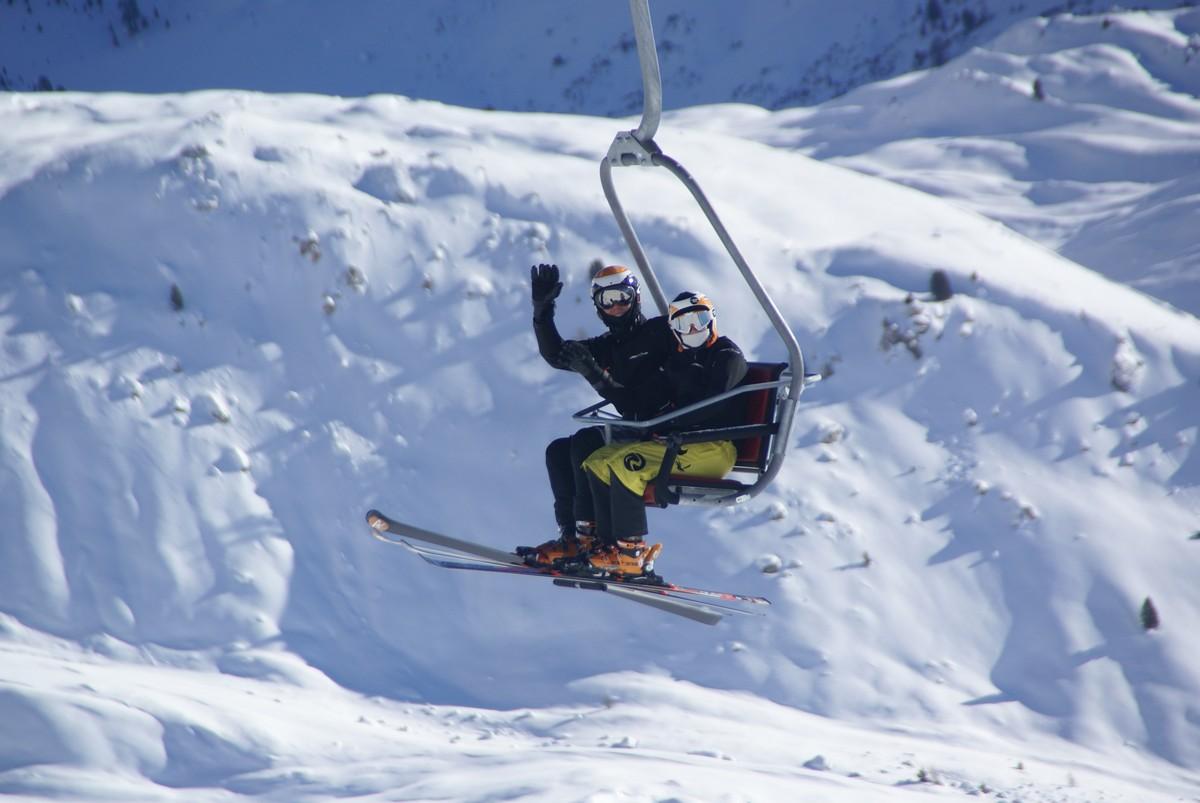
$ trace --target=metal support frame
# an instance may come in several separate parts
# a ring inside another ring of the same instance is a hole
[[[600,166],[601,185],[616,222],[633,256],[641,275],[661,313],[667,313],[668,303],[651,265],[615,190],[612,177],[613,167],[660,166],[669,170],[690,192],[787,348],[791,379],[786,388],[781,388],[778,413],[779,435],[774,442],[771,459],[765,471],[748,491],[749,496],[755,495],[771,482],[781,466],[786,453],[795,407],[806,383],[803,354],[793,333],[771,298],[747,263],[702,190],[685,168],[663,152],[653,140],[661,120],[662,100],[661,76],[649,11],[649,0],[629,0],[642,77],[644,101],[642,120],[635,130],[618,132]]]

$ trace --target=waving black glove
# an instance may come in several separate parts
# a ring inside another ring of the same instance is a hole
[[[555,264],[539,264],[531,268],[531,295],[535,320],[543,320],[553,313],[554,301],[561,292],[563,285],[559,278],[559,270]]]
[[[565,341],[562,346],[560,354],[566,367],[584,377],[594,389],[602,393],[616,384],[605,370],[601,368],[589,350],[581,341]]]

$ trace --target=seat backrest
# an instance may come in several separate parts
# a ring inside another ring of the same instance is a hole
[[[744,394],[744,417],[743,424],[766,424],[771,422],[775,412],[779,389],[776,387]],[[766,469],[767,459],[770,453],[770,444],[771,434],[735,441],[738,450],[735,468],[751,470],[761,473]],[[745,385],[777,381],[788,367],[787,363],[750,362],[747,373],[740,385]]]

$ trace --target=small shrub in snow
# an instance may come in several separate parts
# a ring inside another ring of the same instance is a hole
[[[919,768],[917,775],[917,781],[921,783],[927,783],[936,785],[940,785],[941,782],[935,773],[924,768]]]
[[[765,574],[771,574],[780,572],[783,567],[783,561],[779,556],[772,554],[768,554],[759,558],[758,563],[761,572]]]
[[[1135,387],[1138,375],[1145,362],[1139,355],[1128,338],[1122,336],[1117,339],[1117,346],[1113,358],[1111,372],[1111,383],[1114,388],[1123,392],[1130,392]]]
[[[197,400],[203,409],[215,420],[221,423],[229,423],[232,418],[230,408],[226,401],[218,395],[214,393],[202,393]]]
[[[767,511],[768,517],[772,520],[778,521],[787,518],[788,514],[788,510],[786,505],[779,501],[774,501],[768,506]]]
[[[822,443],[831,444],[841,441],[845,435],[845,429],[840,423],[829,421],[819,424],[819,438]]]
[[[331,294],[325,294],[322,299],[322,309],[326,315],[331,315],[336,311],[337,305],[336,299]]]
[[[729,755],[717,750],[698,750],[696,751],[689,751],[688,755],[692,755],[697,756],[716,759],[726,761],[731,761],[734,759]]]
[[[915,359],[921,359],[922,353],[917,333],[911,330],[902,329],[899,325],[885,318],[882,323],[883,327],[883,333],[880,344],[882,350],[889,351],[898,344],[903,344]]]
[[[985,495],[991,490],[991,485],[987,481],[981,480],[976,480],[974,484],[974,489],[978,495]]]
[[[170,290],[169,299],[173,310],[177,312],[184,310],[184,301],[182,293],[177,284],[172,284]]]
[[[117,393],[124,398],[141,399],[144,389],[140,381],[135,378],[126,375],[122,375],[117,378],[115,384]]]
[[[914,330],[918,336],[925,333],[932,327],[932,320],[924,302],[918,298],[915,294],[910,293],[905,296],[905,302],[908,314]]]
[[[203,160],[209,158],[210,154],[205,145],[193,145],[184,147],[180,152],[179,157],[182,160]]]
[[[495,291],[492,283],[486,276],[469,276],[464,283],[464,287],[465,293],[468,298],[484,298],[492,295]]]
[[[933,298],[937,301],[944,301],[948,300],[953,296],[953,292],[949,278],[945,271],[941,270],[934,270],[931,276],[930,288]]]
[[[267,162],[280,162],[284,161],[284,156],[282,150],[273,146],[257,146],[253,152],[254,158],[260,161]]]
[[[1159,615],[1151,599],[1148,596],[1144,601],[1140,613],[1140,618],[1143,628],[1148,631],[1158,628],[1160,624]]]
[[[974,426],[978,424],[978,415],[974,409],[968,407],[964,410],[962,415],[964,424],[970,427]]]
[[[366,283],[366,278],[363,272],[358,268],[354,266],[348,266],[344,275],[344,280],[346,285],[357,291],[362,292]]]
[[[319,236],[314,232],[310,231],[304,238],[294,238],[298,244],[300,254],[309,258],[311,262],[316,263],[321,259],[321,255]]]
[[[65,299],[66,307],[71,314],[80,315],[84,312],[84,304],[83,300],[80,296],[73,294],[68,294]]]
[[[172,412],[184,415],[189,415],[191,411],[191,403],[186,397],[180,396],[175,396],[172,403]]]
[[[829,766],[825,758],[821,755],[817,755],[802,764],[804,768],[817,771],[829,771]]]

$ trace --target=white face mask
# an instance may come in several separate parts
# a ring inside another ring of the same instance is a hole
[[[687,348],[698,348],[706,345],[711,333],[712,313],[705,309],[697,309],[674,316],[671,320],[670,324],[679,341]]]
[[[684,334],[677,334],[678,338],[685,347],[691,349],[700,348],[706,344],[710,336],[710,332],[706,329],[699,332]]]

